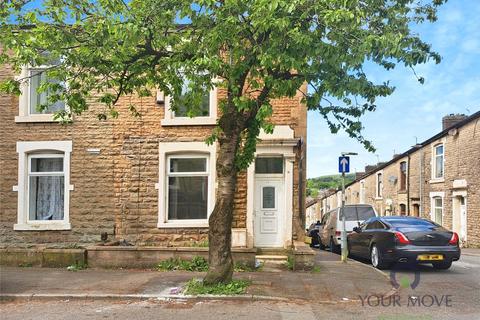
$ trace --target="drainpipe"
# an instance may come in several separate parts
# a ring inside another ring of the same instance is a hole
[[[303,230],[305,223],[304,215],[302,211],[303,207],[303,163],[304,159],[303,148],[303,137],[300,137],[299,144],[300,159],[299,164],[299,175],[298,194],[298,198],[299,204],[298,209],[300,221]],[[293,229],[292,231],[292,246],[293,244]]]
[[[407,161],[407,169],[406,180],[407,198],[407,210],[406,212],[409,216],[410,214],[410,176],[410,154],[408,154]]]
[[[420,159],[419,163],[420,169],[419,167],[420,172],[419,177],[419,190],[420,194],[419,199],[420,197],[419,216],[422,217],[423,217],[424,206],[423,199],[423,169],[424,165],[423,163],[424,161],[423,146],[420,145]]]

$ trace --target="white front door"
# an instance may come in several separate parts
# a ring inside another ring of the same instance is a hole
[[[284,243],[285,227],[285,199],[283,179],[267,178],[256,178],[255,184],[254,215],[254,245],[257,247],[283,247]]]
[[[466,229],[467,225],[467,218],[466,205],[466,201],[465,197],[461,197],[460,200],[460,232],[459,237],[461,242],[462,242],[466,241],[467,233]]]

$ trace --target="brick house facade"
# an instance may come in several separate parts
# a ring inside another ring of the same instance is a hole
[[[27,106],[32,103],[31,88],[26,87],[21,97],[0,95],[0,169],[0,243],[2,247],[74,247],[99,243],[102,233],[107,233],[108,241],[123,239],[138,246],[191,246],[207,240],[208,216],[215,204],[215,169],[216,145],[208,146],[204,142],[215,125],[218,100],[225,96],[225,92],[216,89],[210,92],[208,117],[194,118],[175,117],[168,107],[169,99],[160,94],[151,98],[123,97],[118,104],[119,118],[100,122],[95,115],[105,107],[92,102],[88,111],[79,116],[75,116],[71,125],[60,125],[48,114],[36,114]],[[306,108],[299,93],[295,98],[273,100],[274,110],[271,120],[276,126],[273,134],[261,134],[256,156],[264,166],[258,174],[254,162],[248,170],[239,174],[233,222],[233,245],[241,247],[287,247],[303,229],[304,222],[306,131]],[[256,213],[260,200],[274,202],[275,219],[258,221]],[[41,206],[61,212],[60,216],[34,216]],[[192,203],[178,201],[182,197],[191,196],[200,198],[194,210]],[[15,76],[9,68],[2,68],[0,72],[0,80]],[[142,116],[137,118],[131,116],[127,107],[134,103]],[[263,239],[254,230],[269,229]],[[197,165],[199,172],[190,174],[192,163]],[[196,216],[198,212],[206,212],[200,218]],[[272,172],[272,163],[276,164],[276,171]],[[273,190],[268,179],[275,182]],[[187,188],[189,193],[183,193],[183,188]],[[268,233],[278,236],[273,239]]]
[[[445,116],[443,120],[443,131],[427,140],[415,146],[406,152],[396,156],[390,161],[372,168],[366,167],[370,170],[346,186],[346,204],[365,203],[374,205],[378,213],[384,215],[407,215],[418,216],[430,219],[458,233],[464,246],[480,247],[480,168],[478,164],[480,157],[480,111],[468,117],[456,115]],[[321,200],[324,211],[341,205],[341,190]]]

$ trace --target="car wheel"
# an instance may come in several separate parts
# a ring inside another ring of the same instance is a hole
[[[450,268],[452,264],[452,260],[448,260],[450,261],[434,262],[432,264],[435,269],[443,270],[446,270]]]
[[[330,252],[335,253],[337,252],[337,247],[334,242],[333,239],[334,238],[330,238],[329,248]]]
[[[378,269],[383,269],[388,268],[389,264],[385,262],[385,261],[380,251],[376,245],[374,244],[373,244],[370,251],[370,259],[373,267],[377,268]]]
[[[318,239],[319,247],[321,250],[325,249],[325,245],[323,244],[320,236],[318,236]]]

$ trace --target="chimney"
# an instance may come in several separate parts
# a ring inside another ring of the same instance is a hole
[[[355,175],[355,180],[357,180],[364,176],[365,174],[365,172],[356,172]]]
[[[468,116],[464,114],[449,114],[451,115],[447,115],[442,118],[442,131],[447,129],[453,126],[459,122],[467,118]]]
[[[365,172],[366,174],[371,172],[374,171],[377,166],[375,165],[369,165],[365,166]]]

